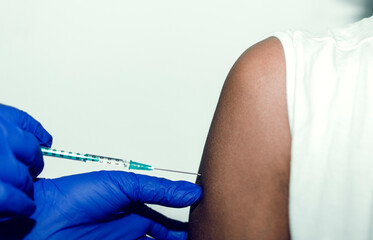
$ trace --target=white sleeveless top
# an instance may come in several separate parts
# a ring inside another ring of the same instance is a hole
[[[282,42],[286,58],[287,96],[290,128],[292,138],[290,192],[290,227],[293,240],[322,240],[330,239],[337,240],[346,239],[350,240],[373,239],[373,16],[344,28],[327,32],[323,34],[312,34],[300,31],[290,31],[273,34]]]

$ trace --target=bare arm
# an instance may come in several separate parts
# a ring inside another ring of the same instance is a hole
[[[200,169],[202,177],[198,180],[202,186],[204,191],[202,202],[190,213],[190,239],[289,239],[288,212],[288,197],[290,162],[290,144],[291,140],[288,122],[286,99],[286,75],[284,54],[280,41],[275,38],[270,38],[255,45],[246,51],[237,61],[230,72],[223,88],[206,143]]]

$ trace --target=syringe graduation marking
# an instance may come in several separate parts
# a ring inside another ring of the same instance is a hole
[[[126,167],[127,169],[128,165],[129,165],[127,160],[125,160],[117,158],[109,157],[99,155],[89,154],[85,154],[88,156],[94,157],[99,159],[100,163],[104,163],[105,159],[106,160],[106,164],[110,164],[111,165],[113,161],[115,165],[119,166],[120,164],[120,163],[124,165],[124,167]]]

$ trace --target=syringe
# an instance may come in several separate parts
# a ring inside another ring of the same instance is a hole
[[[118,166],[122,165],[126,170],[143,170],[148,171],[157,170],[173,172],[186,174],[199,175],[201,174],[195,173],[180,171],[172,170],[159,168],[155,168],[150,165],[137,162],[131,160],[127,160],[91,154],[85,154],[77,153],[66,151],[53,149],[49,148],[41,147],[42,154],[46,156],[50,156],[55,157],[80,161],[84,162],[89,161],[95,162],[103,164],[104,163],[112,165]]]

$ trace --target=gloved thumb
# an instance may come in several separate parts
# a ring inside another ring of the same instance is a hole
[[[157,204],[170,207],[184,207],[189,206],[194,203],[200,200],[202,195],[202,191],[201,187],[192,183],[184,181],[173,181],[166,179],[137,174],[128,175],[132,178],[131,182],[136,183],[133,187],[131,197],[134,202],[154,204]]]
[[[126,206],[129,202],[142,203],[157,204],[170,207],[177,207],[179,208],[189,206],[196,202],[201,198],[202,192],[201,187],[192,183],[184,181],[172,181],[167,179],[126,172],[117,171],[107,172],[103,171],[101,172],[91,173],[88,177],[94,177],[96,181],[100,178],[100,182],[105,183],[105,190],[110,186],[113,192],[117,192],[115,195],[119,205]]]

